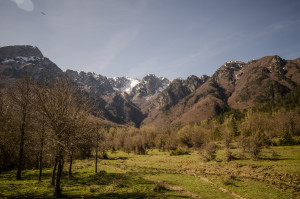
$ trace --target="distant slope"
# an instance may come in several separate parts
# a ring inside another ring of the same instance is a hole
[[[248,108],[260,103],[283,96],[292,90],[298,85],[300,85],[300,59],[292,60],[285,60],[276,55],[262,58],[258,60],[253,60],[247,63],[231,61],[226,63],[222,66],[206,81],[194,91],[184,96],[185,87],[177,86],[177,97],[182,96],[178,103],[170,103],[168,107],[160,103],[161,99],[174,99],[172,84],[147,106],[152,108],[148,112],[148,117],[143,121],[143,125],[147,125],[166,126],[172,124],[186,124],[192,122],[199,122],[231,109],[243,109]]]

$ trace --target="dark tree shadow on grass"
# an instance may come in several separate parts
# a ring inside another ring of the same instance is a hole
[[[81,177],[79,172],[77,176],[76,173],[72,178],[64,177],[62,180],[62,189],[63,195],[61,198],[117,198],[188,198],[190,197],[181,196],[169,190],[161,194],[155,193],[153,190],[155,183],[151,181],[136,176],[132,176],[127,174],[117,173],[107,173],[102,171],[97,174],[92,174],[86,177]],[[30,190],[22,194],[22,190],[18,190],[18,187],[11,188],[10,195],[1,193],[0,189],[0,198],[44,198],[56,198],[52,195],[54,187],[49,185],[46,192],[39,192],[40,187],[36,190]],[[24,175],[24,179],[29,180],[35,179],[38,177],[34,173],[30,174]],[[6,179],[9,181],[15,181],[14,175],[10,175],[10,178]],[[104,191],[106,187],[110,187],[109,186],[113,187],[113,191]],[[51,178],[51,175],[47,174],[46,177]],[[143,191],[145,187],[147,187],[147,191]],[[82,194],[80,194],[80,190],[84,190]],[[71,191],[67,189],[71,187]],[[128,192],[125,191],[128,187]],[[44,185],[41,186],[45,189]],[[72,192],[73,190],[78,192]]]

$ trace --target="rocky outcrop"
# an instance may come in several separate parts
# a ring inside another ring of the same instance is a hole
[[[176,105],[179,101],[193,92],[209,79],[209,77],[205,75],[200,78],[196,77],[198,76],[191,75],[185,80],[179,78],[172,81],[166,89],[161,92],[158,96],[155,101],[158,103],[159,109],[166,110],[170,109],[172,106]]]
[[[137,95],[145,97],[154,95],[160,92],[165,89],[168,85],[169,84],[169,80],[166,78],[162,77],[158,77],[153,74],[148,74],[148,75],[144,77],[140,83],[133,89],[133,91],[132,95]]]
[[[39,49],[34,46],[9,46],[0,48],[0,73],[2,73],[4,77],[9,78],[20,78],[26,75],[31,77],[35,80],[40,82],[45,81],[54,81],[58,77],[64,76],[62,70],[55,64],[47,58],[43,56]]]
[[[65,71],[66,76],[73,80],[75,82],[84,90],[89,93],[92,97],[96,98],[100,97],[109,93],[113,93],[115,91],[114,90],[109,81],[107,77],[93,73],[90,72],[86,73],[82,71],[79,73],[76,71],[69,70]]]
[[[0,50],[0,58],[1,60],[8,59],[12,59],[18,57],[36,57],[43,58],[43,54],[41,52],[36,46],[24,45],[20,45],[18,46],[9,46],[1,47]]]
[[[137,127],[139,127],[145,116],[140,110],[137,106],[130,101],[124,98],[121,94],[117,93],[116,93],[109,95],[105,109],[107,110],[116,118],[124,124],[128,124],[133,125]]]

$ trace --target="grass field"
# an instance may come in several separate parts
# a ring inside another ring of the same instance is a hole
[[[288,147],[273,147],[263,150],[258,160],[236,160],[228,162],[222,162],[222,156],[225,151],[218,151],[216,160],[209,162],[203,162],[198,152],[192,152],[188,155],[174,156],[170,156],[168,152],[160,152],[157,150],[152,150],[148,151],[148,155],[138,155],[123,153],[124,152],[108,153],[109,159],[105,160],[100,160],[99,167],[102,170],[96,174],[94,172],[94,164],[93,159],[75,161],[73,168],[73,177],[69,178],[66,171],[62,180],[62,189],[65,198],[251,198],[255,199],[262,198],[300,198],[300,146],[292,146]],[[38,181],[38,170],[24,170],[22,180],[15,180],[15,171],[11,171],[0,174],[0,198],[54,198],[53,193],[54,187],[50,185],[51,172],[51,168],[44,169],[42,182]],[[232,150],[233,154],[238,154],[238,151]]]

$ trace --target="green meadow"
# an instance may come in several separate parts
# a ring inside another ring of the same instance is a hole
[[[225,151],[219,150],[214,161],[207,162],[203,161],[199,152],[193,151],[188,154],[175,156],[170,156],[170,152],[161,152],[155,149],[147,151],[147,155],[136,155],[132,153],[126,153],[119,151],[112,153],[108,153],[108,159],[101,159],[98,163],[99,172],[95,175],[95,166],[94,159],[76,160],[73,165],[73,174],[70,178],[67,171],[68,163],[65,164],[61,185],[62,187],[63,198],[212,198],[250,198],[254,199],[265,198],[280,198],[285,199],[296,198],[300,198],[300,146],[284,146],[280,147],[270,147],[262,150],[259,159],[255,160],[249,160],[237,159],[227,162],[221,160]],[[43,170],[42,182],[38,181],[38,170],[23,170],[21,180],[16,180],[16,171],[8,171],[0,174],[0,198],[54,198],[53,194],[54,186],[51,185],[51,178],[52,168],[48,168]],[[238,149],[233,149],[233,154],[238,154]]]

